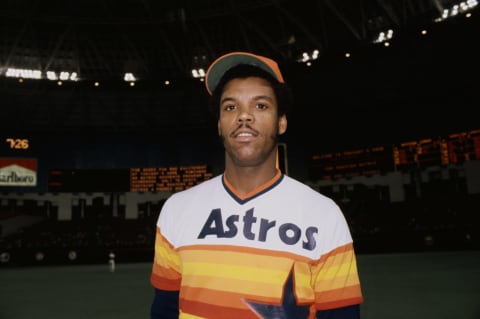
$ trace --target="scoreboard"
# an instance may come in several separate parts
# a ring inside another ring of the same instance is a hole
[[[393,170],[393,160],[391,148],[383,147],[376,147],[346,151],[316,155],[312,157],[309,174],[311,179],[335,179],[352,177],[364,175],[383,174]]]
[[[335,179],[366,175],[383,174],[395,171],[406,171],[427,168],[425,167],[462,164],[467,161],[480,159],[480,130],[471,130],[473,131],[451,134],[446,137],[428,139],[406,142],[388,147],[374,147],[334,153],[318,154],[313,155],[309,171],[310,179]]]
[[[211,178],[213,174],[208,170],[206,165],[200,165],[196,166],[178,166],[151,168],[130,168],[129,191],[132,192],[156,192],[161,191],[174,192],[184,190]]]
[[[394,158],[395,170],[406,170],[414,168],[425,168],[431,166],[438,166],[452,164],[460,164],[471,160],[480,159],[480,130],[474,130],[474,131],[451,134],[445,138],[431,139],[426,139],[418,141],[414,141],[403,143],[393,148]]]
[[[211,178],[213,175],[206,165],[191,165],[189,166],[149,167],[141,167],[122,169],[85,169],[63,170],[50,170],[48,174],[48,191],[51,192],[175,192],[184,190]]]

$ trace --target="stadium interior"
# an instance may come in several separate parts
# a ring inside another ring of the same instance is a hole
[[[231,1],[209,0],[160,1],[149,0],[133,1],[94,0],[76,1],[7,0],[2,3],[0,31],[0,267],[74,263],[105,263],[113,250],[119,261],[151,261],[156,220],[165,199],[172,193],[222,172],[223,151],[216,135],[216,124],[207,111],[208,96],[203,83],[205,68],[220,54],[232,51],[250,51],[277,59],[296,98],[287,133],[283,138],[282,170],[333,198],[343,208],[360,254],[371,253],[480,249],[478,218],[480,203],[480,126],[477,115],[478,97],[479,48],[477,43],[480,12],[475,1],[430,0],[378,1],[332,0],[299,1],[281,0]],[[162,178],[164,188],[132,188],[134,178],[146,179],[150,169],[156,169],[155,182]],[[34,181],[23,185],[17,168],[23,163],[33,164]],[[175,185],[159,172],[179,173]],[[335,167],[334,173],[328,173],[324,167]],[[200,167],[205,171],[184,173]]]

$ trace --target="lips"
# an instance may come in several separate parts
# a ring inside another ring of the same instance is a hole
[[[234,138],[243,139],[247,139],[258,136],[258,132],[251,130],[240,129],[240,130],[234,132],[232,135]]]
[[[251,133],[246,132],[242,132],[238,134],[237,133],[236,137],[242,137],[253,136],[253,134]]]

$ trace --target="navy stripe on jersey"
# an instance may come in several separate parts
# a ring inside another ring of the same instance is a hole
[[[243,199],[237,196],[228,186],[225,181],[225,175],[222,176],[222,183],[224,187],[227,192],[234,200],[240,204],[244,204],[253,199],[267,192],[273,188],[277,185],[283,180],[284,176],[282,173],[281,175],[273,184],[259,192],[257,192],[252,196]]]

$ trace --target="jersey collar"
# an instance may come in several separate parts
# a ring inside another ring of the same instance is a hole
[[[271,180],[256,188],[250,192],[242,196],[229,182],[226,177],[225,172],[222,177],[222,183],[225,189],[230,195],[234,199],[239,203],[243,204],[267,192],[274,187],[280,183],[284,176],[278,168],[275,176]]]

